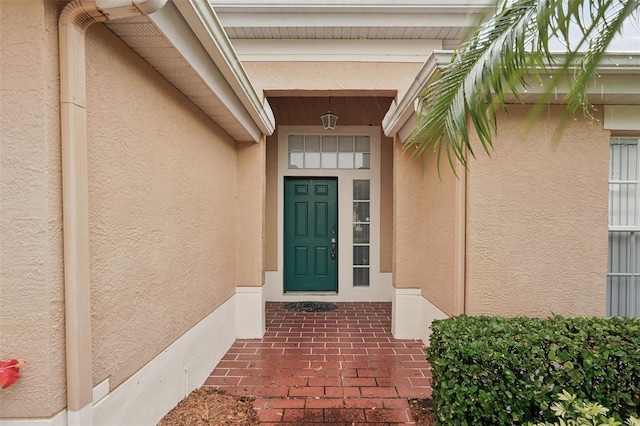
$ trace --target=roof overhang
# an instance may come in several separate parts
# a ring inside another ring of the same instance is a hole
[[[599,67],[591,85],[588,90],[589,101],[595,105],[608,105],[635,106],[640,105],[640,52],[614,53],[607,54]],[[443,69],[447,67],[451,60],[452,52],[440,51],[435,51],[424,64],[415,80],[403,97],[397,104],[393,103],[383,120],[383,128],[385,135],[392,137],[401,132],[404,140],[416,124],[411,123],[411,119],[416,117],[417,106],[416,101],[422,90],[433,81],[438,78]],[[554,67],[550,66],[551,73],[537,77],[531,76],[528,80],[528,85],[522,91],[521,101],[510,95],[506,99],[507,103],[520,104],[534,104],[540,99],[540,95],[545,94],[546,82],[552,78],[559,78]],[[566,76],[559,81],[553,94],[544,101],[551,104],[564,104],[566,95],[570,85],[570,78]],[[561,63],[563,54],[557,54],[557,63]]]
[[[188,98],[238,141],[260,141],[263,135],[272,134],[275,129],[275,120],[268,102],[257,95],[209,3],[198,0],[181,0],[176,2],[170,1],[160,10],[145,17],[139,17],[106,23],[108,27]]]
[[[491,14],[496,6],[494,0],[398,0],[391,2],[387,0],[327,0],[322,2],[298,0],[225,0],[211,2],[231,40],[255,40],[276,39],[285,40],[374,39],[378,40],[421,39],[443,40],[444,48],[453,48],[483,19]]]
[[[443,51],[434,51],[425,63],[403,97],[397,104],[394,102],[385,116],[382,122],[382,126],[386,136],[394,136],[405,124],[411,116],[415,114],[416,108],[415,102],[421,91],[437,77],[439,73],[446,65],[450,63],[452,53]]]

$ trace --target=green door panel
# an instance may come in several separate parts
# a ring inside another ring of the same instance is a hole
[[[337,292],[337,241],[338,237],[337,220],[337,178],[285,178],[284,193],[284,291],[330,291]],[[332,248],[332,237],[335,243]]]

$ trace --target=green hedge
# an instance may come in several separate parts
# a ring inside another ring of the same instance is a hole
[[[438,423],[444,425],[506,425],[555,420],[547,409],[555,395],[563,389],[582,399],[602,404],[624,418],[640,413],[640,320],[635,318],[566,318],[558,316],[546,319],[460,316],[433,322],[427,357],[432,366],[433,396]]]

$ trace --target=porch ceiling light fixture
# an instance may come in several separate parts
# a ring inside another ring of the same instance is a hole
[[[321,116],[322,123],[325,130],[334,130],[336,126],[337,122],[338,116],[332,113],[331,108],[331,99],[329,99],[329,109],[327,113]]]

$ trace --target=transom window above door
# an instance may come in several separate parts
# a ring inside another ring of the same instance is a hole
[[[370,137],[362,135],[290,135],[288,139],[288,169],[370,169]]]

